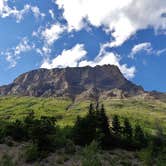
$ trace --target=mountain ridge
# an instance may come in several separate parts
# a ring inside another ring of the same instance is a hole
[[[97,66],[93,67],[88,66],[84,67],[69,67],[65,68],[43,69],[38,69],[22,74],[15,79],[11,84],[0,87],[0,95],[19,95],[24,96],[47,97],[52,97],[50,96],[63,97],[78,98],[82,96],[86,98],[99,98],[99,96],[103,95],[115,97],[116,96],[122,97],[133,96],[141,94],[145,92],[142,87],[134,84],[126,79],[120,71],[118,67],[113,65],[105,65],[101,66]]]

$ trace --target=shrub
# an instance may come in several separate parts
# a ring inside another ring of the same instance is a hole
[[[65,148],[65,152],[71,154],[75,153],[76,149],[75,145],[71,140],[67,140],[66,143]]]
[[[10,155],[5,154],[4,156],[3,154],[1,161],[0,162],[0,166],[15,166],[14,162],[12,161],[12,157],[8,156]]]
[[[99,150],[98,143],[95,141],[93,141],[90,145],[86,146],[83,151],[83,158],[81,162],[82,162],[82,166],[102,166],[99,155]]]
[[[146,138],[143,130],[139,124],[136,124],[134,134],[135,147],[138,149],[140,149],[146,146],[147,144],[147,139]]]
[[[31,162],[37,160],[39,157],[39,153],[37,145],[33,144],[29,144],[31,145],[26,146],[24,150],[24,157],[26,162]]]

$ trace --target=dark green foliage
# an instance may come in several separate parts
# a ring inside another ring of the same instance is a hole
[[[95,136],[95,127],[94,120],[90,114],[89,114],[84,118],[77,117],[77,119],[73,129],[73,134],[74,142],[79,145],[85,145],[91,143]]]
[[[133,130],[128,118],[126,118],[124,119],[123,132],[123,139],[124,139],[123,143],[124,147],[129,148],[131,148],[132,144],[132,140],[133,142],[132,138],[133,134]]]
[[[82,166],[102,166],[99,155],[99,146],[97,142],[93,141],[90,145],[86,146],[83,151],[83,157],[81,163]]]
[[[134,136],[134,141],[135,147],[139,149],[146,146],[147,144],[147,140],[145,135],[140,125],[137,124],[135,127]]]
[[[104,147],[108,147],[110,145],[111,133],[110,135],[109,122],[108,117],[106,115],[104,105],[102,105],[101,109],[97,115],[96,113],[96,131],[99,133],[96,133],[96,137],[99,138],[101,139],[99,140],[98,138],[98,140],[101,144]]]
[[[42,118],[38,120],[36,119],[35,118],[29,127],[27,126],[28,131],[30,139],[31,138],[33,142],[33,143],[37,145],[40,151],[44,150],[45,151],[50,151],[54,149],[55,145],[55,143],[54,138],[56,133],[55,122],[56,121],[55,118],[49,117],[40,117]],[[29,125],[28,123],[27,125]]]
[[[14,164],[13,160],[12,162],[12,157],[6,154],[3,156],[2,157],[0,161],[0,166],[16,166],[16,164]]]
[[[26,162],[32,162],[38,159],[40,155],[37,145],[33,144],[26,146],[23,153],[24,156],[22,157],[24,157]]]
[[[113,116],[112,120],[112,124],[110,126],[107,114],[106,116],[104,105],[99,106],[99,103],[97,103],[94,108],[93,104],[90,104],[88,112],[86,116],[82,117],[78,116],[75,123],[73,127],[67,127],[61,128],[56,125],[56,117],[51,117],[43,116],[37,119],[32,111],[28,116],[23,119],[22,121],[18,120],[14,122],[3,123],[0,127],[0,138],[1,142],[7,138],[11,138],[13,143],[13,139],[17,141],[28,141],[32,143],[32,146],[27,147],[26,152],[25,150],[26,161],[33,161],[39,158],[45,157],[50,152],[52,152],[59,148],[63,148],[68,153],[75,153],[75,144],[83,146],[90,145],[94,141],[98,142],[98,143],[103,149],[110,148],[115,148],[136,149],[140,149],[146,147],[147,145],[147,137],[144,132],[140,125],[137,124],[134,128],[132,126],[129,119],[125,118],[121,125],[122,118],[120,119],[118,115]],[[160,147],[164,146],[165,140],[165,136],[162,131],[160,127],[158,127],[156,137],[149,138],[148,142],[151,142],[152,146],[152,155],[159,151]]]
[[[74,154],[76,152],[76,148],[74,143],[72,142],[74,141],[68,140],[67,139],[65,146],[65,152],[69,154]]]
[[[65,128],[60,128],[58,125],[56,128],[55,143],[56,149],[63,148],[66,144],[67,141],[72,138],[72,128],[68,126],[64,127]]]
[[[87,115],[83,118],[81,118],[78,116],[75,124],[73,128],[73,138],[75,143],[81,145],[85,145],[90,143],[94,139],[96,132],[96,121],[95,116],[94,109],[92,104],[90,104],[89,110]]]
[[[127,139],[131,141],[132,139],[132,135],[133,135],[132,131],[132,127],[130,123],[128,118],[125,118],[124,121],[123,132],[125,139]]]
[[[1,129],[1,134],[2,134],[1,136],[7,137],[5,136],[10,136],[15,140],[17,141],[24,140],[26,136],[26,131],[24,127],[24,124],[19,120],[14,121],[16,122],[10,123],[5,124],[3,129]]]
[[[160,156],[162,151],[166,151],[166,135],[165,135],[161,126],[159,122],[156,122],[156,133],[152,140],[152,155],[153,157],[158,156]]]
[[[114,117],[113,115],[112,124],[112,135],[113,133],[112,145],[113,147],[117,147],[121,146],[122,142],[121,144],[121,137],[122,129],[121,131],[122,128],[120,123],[119,116],[115,115]]]
[[[114,117],[113,115],[112,126],[112,130],[114,135],[119,137],[121,133],[121,127],[119,119],[119,116],[115,115]]]
[[[106,146],[108,146],[110,141],[110,135],[109,122],[107,116],[106,116],[104,107],[103,104],[100,110],[99,109],[97,105],[95,111],[94,108],[92,104],[90,104],[89,110],[87,116],[86,116],[83,118],[78,117],[74,126],[73,133],[74,142],[77,144],[82,145],[87,145],[91,143],[94,139],[101,143],[101,145]]]
[[[6,124],[1,133],[4,138],[9,136],[13,138],[14,140],[19,141],[30,140],[37,146],[39,151],[53,151],[55,147],[55,143],[56,127],[56,123],[55,125],[56,119],[53,117],[44,117],[44,116],[39,119],[35,119],[33,112],[32,112],[22,121],[16,120],[15,122]]]
[[[102,105],[101,110],[99,113],[98,121],[99,120],[97,123],[98,123],[98,128],[101,129],[102,133],[104,133],[104,135],[109,137],[110,136],[109,121],[107,116],[106,115],[104,105]]]

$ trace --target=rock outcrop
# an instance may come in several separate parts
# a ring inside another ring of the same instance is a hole
[[[53,96],[60,97],[69,97],[74,99],[78,97],[79,98],[92,98],[96,99],[102,96],[117,97],[121,98],[131,96],[139,95],[144,92],[143,88],[134,84],[126,79],[122,74],[117,66],[111,65],[103,65],[105,66],[88,67],[90,66],[85,67],[81,67],[69,68],[71,67],[60,69],[61,68],[50,69],[52,70],[42,69],[34,70],[21,75],[17,78],[11,84],[4,86],[0,87],[0,95],[17,95],[26,96],[47,97]]]

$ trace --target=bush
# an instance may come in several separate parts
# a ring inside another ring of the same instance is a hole
[[[134,145],[136,149],[140,149],[147,146],[147,140],[143,130],[139,124],[136,124],[134,134],[134,144],[136,145]]]
[[[0,166],[15,166],[14,162],[12,161],[12,157],[8,156],[10,155],[4,154],[6,155],[2,156],[2,158],[0,162]]]
[[[71,154],[75,153],[76,149],[75,145],[71,140],[67,140],[65,147],[65,152]]]
[[[31,145],[26,146],[24,150],[24,157],[26,162],[30,162],[35,161],[39,158],[39,153],[37,145],[33,144],[29,144]]]
[[[81,162],[82,162],[82,166],[102,166],[99,155],[99,150],[98,143],[94,141],[90,144],[91,145],[86,146],[83,151],[83,158]]]

